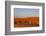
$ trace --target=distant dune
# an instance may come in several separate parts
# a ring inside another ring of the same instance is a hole
[[[39,17],[32,17],[20,18],[15,18],[14,16],[14,27],[19,27],[17,28],[22,27],[38,27],[39,25]]]

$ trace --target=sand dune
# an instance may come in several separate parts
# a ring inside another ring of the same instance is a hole
[[[14,16],[14,27],[34,27],[39,26],[39,17],[32,17],[20,18],[15,18]]]

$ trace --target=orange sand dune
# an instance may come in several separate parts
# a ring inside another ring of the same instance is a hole
[[[14,16],[14,26],[17,27],[28,27],[39,26],[39,17],[33,17],[21,18],[15,18]]]

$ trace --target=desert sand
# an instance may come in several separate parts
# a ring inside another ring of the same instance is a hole
[[[18,28],[23,27],[38,27],[39,25],[39,17],[32,17],[20,18],[15,18],[14,16],[14,27]]]

